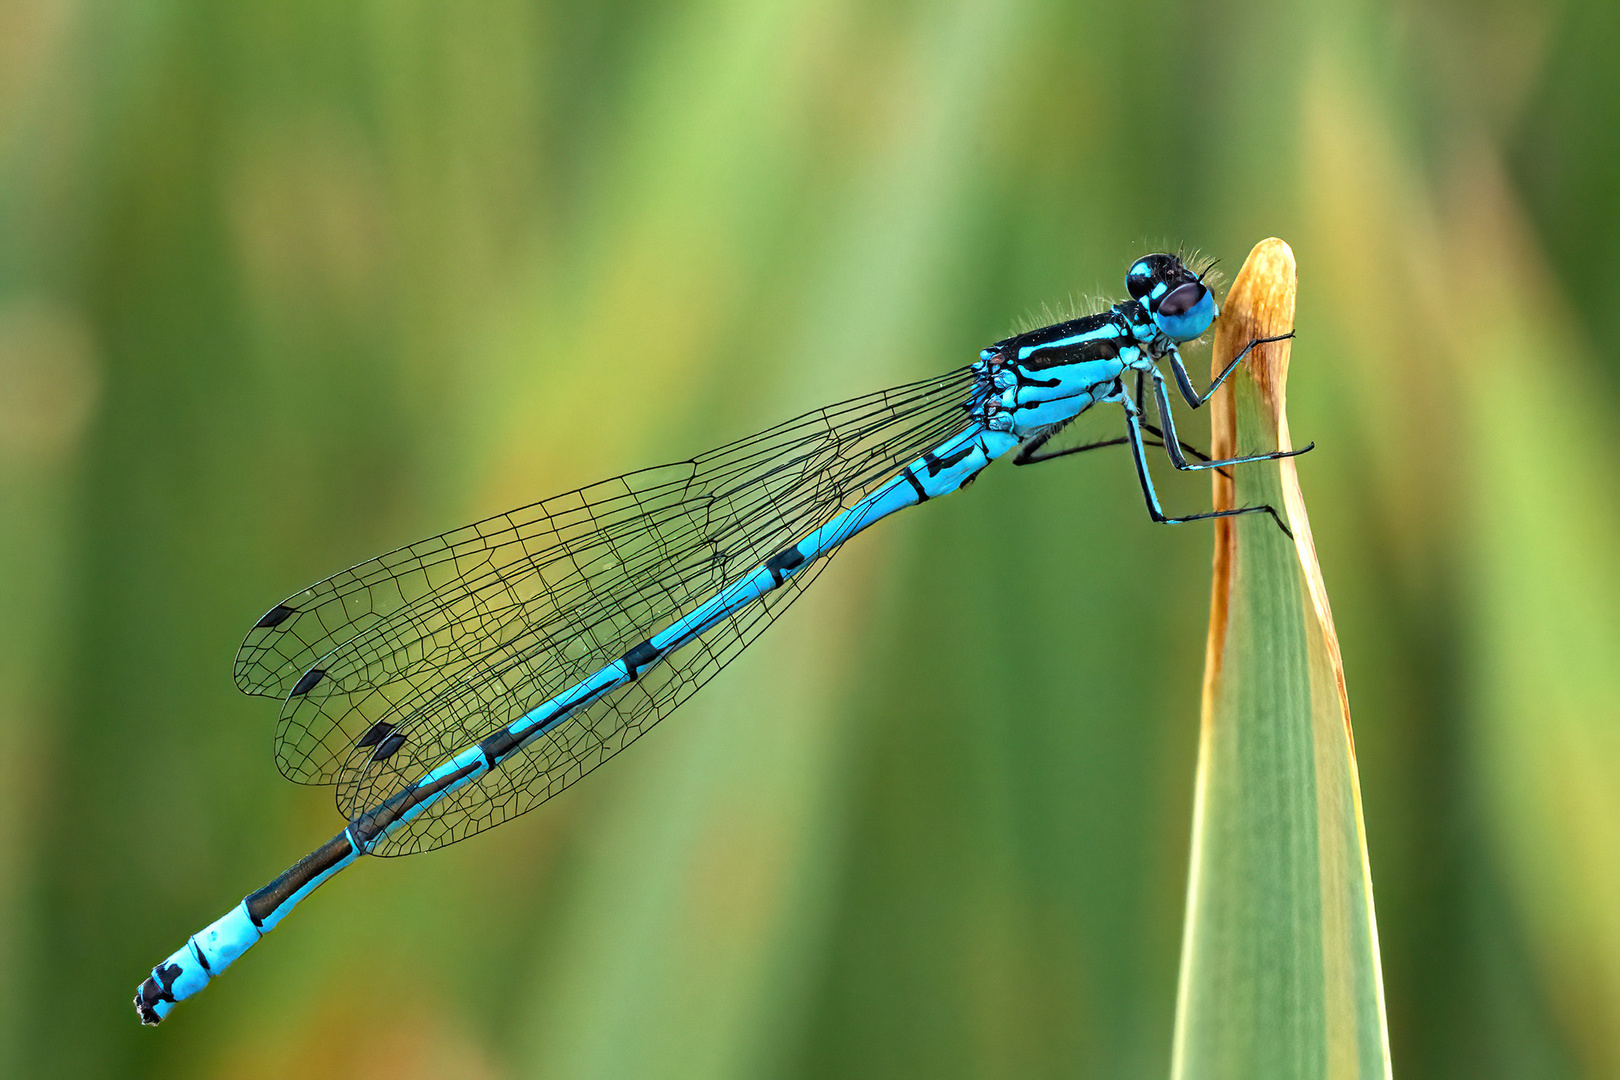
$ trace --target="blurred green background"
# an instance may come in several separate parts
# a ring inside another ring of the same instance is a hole
[[[270,759],[275,707],[235,694],[229,665],[242,632],[281,596],[376,551],[630,468],[685,456],[815,405],[960,365],[1042,303],[1119,290],[1128,260],[1166,242],[1198,245],[1235,269],[1254,241],[1275,233],[1293,244],[1302,275],[1290,402],[1294,435],[1320,444],[1300,468],[1342,639],[1357,733],[1396,1073],[1411,1077],[1620,1077],[1620,128],[1620,7],[1609,0],[1551,2],[733,3],[223,3],[7,0],[0,7],[0,1077],[1161,1077],[1168,1071],[1208,596],[1209,531],[1149,524],[1126,456],[1103,452],[1033,470],[1006,469],[861,538],[768,636],[657,732],[539,812],[465,844],[348,873],[160,1030],[139,1029],[129,999],[150,965],[337,829],[329,792],[286,784]],[[1207,485],[1165,478],[1173,507],[1205,506]]]

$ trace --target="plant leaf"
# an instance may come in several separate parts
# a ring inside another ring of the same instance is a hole
[[[1211,1077],[1388,1077],[1391,1071],[1375,917],[1349,711],[1338,644],[1293,459],[1237,467],[1230,478],[1214,474],[1216,507],[1271,504],[1291,526],[1292,540],[1265,514],[1217,520],[1192,851],[1172,1068],[1176,1080]],[[1212,403],[1212,449],[1216,458],[1291,446],[1283,404],[1290,342],[1259,345]],[[1217,372],[1252,339],[1288,332],[1294,317],[1295,263],[1287,244],[1274,238],[1255,245],[1233,285],[1216,332],[1212,363]]]

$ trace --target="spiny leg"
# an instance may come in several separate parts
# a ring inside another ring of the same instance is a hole
[[[1202,470],[1225,466],[1280,459],[1304,454],[1314,448],[1314,441],[1297,450],[1271,452],[1219,460],[1212,460],[1201,455],[1200,463],[1188,463],[1182,455],[1175,434],[1174,421],[1167,389],[1162,374],[1155,368],[1151,370],[1158,410],[1164,429],[1171,437],[1163,440],[1169,457],[1175,469],[1185,471]],[[1139,414],[1141,409],[1140,398],[1135,405]]]
[[[1098,441],[1078,446],[1042,453],[1041,448],[1062,429],[1054,429],[1036,436],[1021,446],[1019,452],[1013,457],[1013,464],[1018,467],[1052,460],[1074,454],[1110,446],[1123,445],[1127,440],[1122,437]]]
[[[1190,406],[1195,409],[1200,408],[1220,388],[1250,351],[1257,345],[1290,339],[1296,335],[1292,330],[1285,334],[1262,338],[1252,339],[1212,382],[1208,390],[1201,395],[1194,390],[1190,377],[1185,368],[1178,350],[1173,347],[1169,350],[1169,357],[1182,394]]]
[[[1013,459],[1013,465],[1028,465],[1052,460],[1073,454],[1108,447],[1126,445],[1129,440],[1124,436],[1103,440],[1045,453],[1039,453],[1039,448],[1058,432],[1054,431],[1030,440]],[[1163,447],[1162,432],[1154,424],[1142,423],[1143,431],[1155,438],[1145,440],[1145,446]],[[1209,461],[1209,456],[1192,444],[1182,441],[1179,447],[1201,461]],[[1219,468],[1222,475],[1229,475],[1224,468]]]
[[[1140,413],[1134,402],[1122,396],[1121,401],[1126,412],[1127,437],[1151,518],[1157,523],[1178,524],[1199,520],[1263,512],[1268,513],[1287,536],[1293,540],[1293,533],[1269,504],[1205,512],[1178,517],[1171,517],[1164,514],[1153,485],[1143,440]]]
[[[1139,368],[1136,372],[1135,393],[1135,400],[1137,411],[1143,430],[1158,437],[1159,443],[1148,441],[1147,445],[1167,446],[1164,432],[1145,421],[1144,389],[1146,376]],[[1208,463],[1213,461],[1212,457],[1176,436],[1172,423],[1168,428],[1177,447],[1191,452],[1199,461]],[[1231,473],[1219,462],[1201,467],[1208,468],[1214,467],[1221,476],[1231,479]],[[1173,460],[1183,460],[1175,449],[1167,449]],[[1159,379],[1159,369],[1155,366],[1150,369],[1155,379]],[[1166,413],[1167,418],[1171,415]]]

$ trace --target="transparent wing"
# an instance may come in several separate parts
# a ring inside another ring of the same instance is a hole
[[[619,477],[377,557],[285,600],[251,630],[237,658],[237,683],[249,692],[286,695],[277,734],[277,762],[286,776],[304,783],[337,783],[339,807],[352,818],[440,762],[617,658],[891,476],[897,468],[964,426],[973,373],[966,369],[827,407],[692,459]],[[379,847],[378,854],[403,854],[455,841],[538,805],[630,742],[697,689],[768,625],[822,567],[818,563],[625,687],[536,740],[494,772],[423,813]]]

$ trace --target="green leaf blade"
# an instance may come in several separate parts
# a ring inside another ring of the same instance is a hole
[[[1390,1068],[1376,928],[1349,714],[1337,642],[1293,462],[1245,466],[1215,480],[1217,507],[1272,505],[1291,524],[1291,539],[1265,514],[1218,521],[1188,904],[1173,1060],[1176,1080],[1212,1077],[1388,1077]],[[1214,454],[1220,456],[1290,445],[1282,403],[1289,343],[1258,347],[1213,406]],[[1233,286],[1216,338],[1214,361],[1218,370],[1252,338],[1284,332],[1293,326],[1293,255],[1280,240],[1258,244]]]

